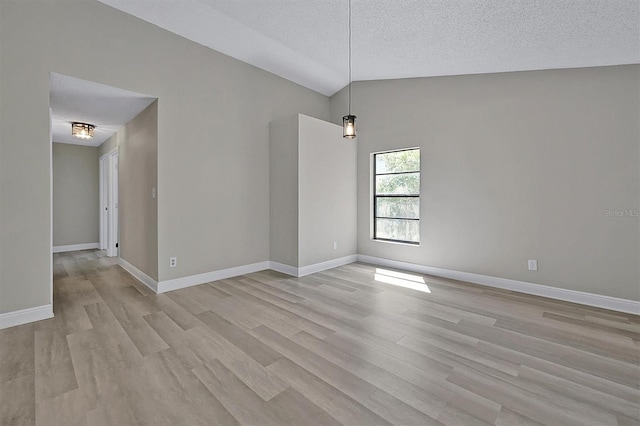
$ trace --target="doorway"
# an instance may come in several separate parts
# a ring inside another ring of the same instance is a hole
[[[118,210],[118,148],[100,157],[99,162],[100,184],[100,237],[99,246],[101,250],[106,250],[108,257],[117,257],[119,252],[119,246],[118,242],[119,230],[118,224],[119,220]]]

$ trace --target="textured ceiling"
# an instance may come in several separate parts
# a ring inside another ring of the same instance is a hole
[[[156,99],[148,96],[104,85],[59,74],[51,73],[50,78],[50,104],[52,111],[52,134],[54,142],[91,146],[99,146]],[[71,124],[75,121],[96,125],[94,138],[89,140],[76,139],[71,136]]]
[[[353,52],[353,80],[366,80],[582,67],[640,63],[640,0],[352,0]],[[347,84],[347,38],[348,0],[99,0],[104,3],[194,41],[330,96]]]

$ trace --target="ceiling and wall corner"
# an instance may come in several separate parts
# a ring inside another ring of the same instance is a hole
[[[523,1],[503,0],[402,0],[353,0],[353,80],[357,81],[550,69],[575,68],[640,63],[640,3],[636,0]],[[306,0],[284,1],[244,0],[98,0],[104,3],[186,38],[329,96],[347,85],[347,0]]]
[[[52,112],[52,134],[54,142],[96,147],[100,145],[153,102],[156,98],[130,91],[57,73],[50,73],[50,104]],[[71,122],[81,122],[96,125],[94,138],[85,140],[74,138],[71,134]]]

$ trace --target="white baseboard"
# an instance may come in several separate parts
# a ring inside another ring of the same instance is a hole
[[[269,269],[270,265],[269,260],[257,263],[235,267],[209,272],[180,278],[169,280],[159,282],[157,292],[162,293],[219,280]]]
[[[347,256],[320,263],[299,268],[272,261],[266,261],[169,280],[157,282],[132,265],[120,258],[119,264],[141,282],[158,294],[219,280],[269,269],[296,277],[300,277],[358,261],[383,266],[472,283],[555,299],[622,312],[640,315],[640,302],[601,295],[565,289],[520,281],[446,269],[399,261],[359,254]],[[2,328],[2,318],[0,314],[0,328]]]
[[[272,261],[268,262],[270,263],[269,269],[288,275],[295,277],[298,277],[298,268],[293,266]]]
[[[503,289],[570,302],[633,314],[640,315],[640,302],[612,297],[542,285],[508,279],[463,272],[393,260],[365,255],[358,255],[358,260],[365,263],[394,268],[452,279]]]
[[[125,260],[119,257],[118,260],[118,264],[135,278],[156,293],[158,293],[158,282]]]
[[[352,263],[357,261],[357,255],[352,255],[300,268],[296,268],[291,266],[275,262],[266,261],[199,274],[175,279],[157,282],[132,265],[120,258],[118,263],[136,278],[157,293],[163,293],[210,282],[234,277],[264,270],[270,269],[290,275],[298,277]]]
[[[322,271],[334,268],[348,264],[358,261],[358,255],[350,255],[315,264],[298,268],[298,277],[300,277]]]
[[[342,257],[298,268],[293,266],[271,261],[269,269],[296,277],[300,277],[334,268],[358,261],[358,255],[351,255]]]
[[[99,242],[94,243],[88,243],[71,245],[57,246],[53,246],[52,251],[53,253],[57,253],[74,251],[94,249],[99,249]]]
[[[53,317],[53,306],[50,304],[32,308],[0,314],[0,329],[8,328],[33,322],[48,319]]]

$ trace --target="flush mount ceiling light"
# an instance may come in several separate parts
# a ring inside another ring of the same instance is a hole
[[[354,139],[356,136],[356,116],[351,114],[351,44],[351,0],[349,0],[348,3],[349,7],[348,24],[349,35],[348,42],[348,67],[349,71],[348,90],[348,115],[343,116],[343,137],[345,138]]]
[[[95,126],[91,124],[84,123],[78,122],[72,122],[72,136],[76,138],[85,140],[90,139],[94,137],[94,132]]]

